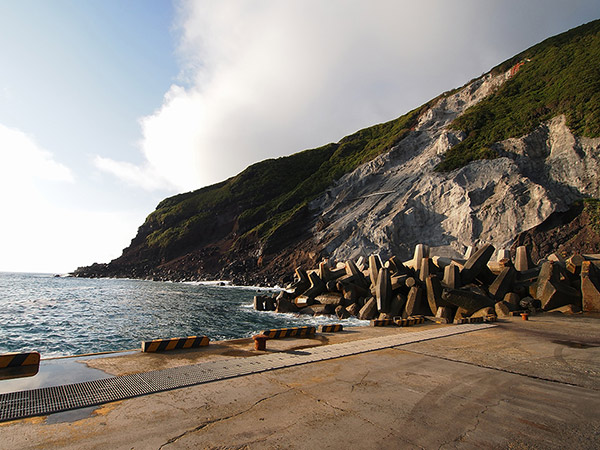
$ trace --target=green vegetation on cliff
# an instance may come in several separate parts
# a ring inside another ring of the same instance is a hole
[[[278,241],[289,243],[294,238],[287,235],[298,231],[297,224],[306,219],[307,205],[341,177],[364,163],[389,150],[403,139],[417,123],[419,116],[434,103],[435,99],[397,119],[361,130],[335,143],[280,158],[259,162],[226,181],[191,192],[165,199],[147,219],[129,249],[124,252],[125,259],[157,265],[199,249],[219,255],[247,249],[255,253],[264,244],[270,245]],[[452,170],[477,159],[497,157],[492,144],[505,139],[521,136],[529,132],[542,122],[560,114],[565,114],[569,126],[575,133],[586,136],[600,136],[600,21],[595,21],[540,43],[493,69],[492,74],[502,74],[520,62],[526,61],[515,74],[494,93],[473,107],[453,122],[452,126],[466,133],[466,139],[448,151],[436,170]]]
[[[598,234],[600,234],[600,199],[584,199],[584,209],[587,213],[590,221],[590,225],[593,230]]]
[[[438,165],[437,170],[442,171],[452,170],[463,166],[474,160],[496,158],[497,154],[492,147],[493,143],[513,137],[520,137],[530,132],[541,123],[559,114],[564,114],[570,129],[576,134],[589,137],[600,137],[600,19],[548,39],[506,61],[492,70],[492,74],[504,73],[520,62],[524,62],[519,71],[493,94],[471,108],[453,122],[452,126],[465,132],[467,138],[447,152],[444,160]]]
[[[259,239],[267,239],[335,181],[362,164],[387,151],[404,138],[416,122],[420,113],[429,105],[425,105],[397,119],[361,130],[343,139],[338,143],[300,152],[290,156],[266,160],[252,165],[238,175],[223,182],[192,192],[178,195],[164,200],[148,218],[145,225],[149,231],[145,240],[146,245],[159,250],[168,249],[171,257],[179,249],[191,245],[202,246],[204,236],[210,235],[211,239],[223,237],[233,230],[237,239],[253,236]],[[230,224],[216,223],[216,214],[229,217]]]

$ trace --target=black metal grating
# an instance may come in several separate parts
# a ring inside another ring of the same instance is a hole
[[[0,394],[0,422],[53,413],[80,408],[94,406],[106,403],[220,380],[288,367],[363,353],[376,350],[483,329],[495,326],[488,324],[470,324],[453,327],[437,328],[418,332],[402,333],[395,335],[304,349],[300,352],[269,354],[246,358],[216,361],[155,371],[50,387]]]

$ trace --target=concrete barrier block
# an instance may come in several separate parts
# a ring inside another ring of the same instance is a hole
[[[371,297],[360,310],[358,316],[359,320],[369,320],[374,319],[377,314],[377,303],[375,298]]]
[[[445,291],[442,297],[447,303],[466,309],[467,314],[471,314],[480,309],[494,305],[493,301],[486,296],[462,289],[456,290],[449,290]]]
[[[322,332],[329,332],[327,333],[334,332],[338,332],[343,331],[343,325],[341,324],[331,324],[329,325],[321,325],[319,331]]]
[[[374,319],[370,321],[370,325],[374,327],[379,327],[395,325],[395,324],[393,319]]]
[[[346,319],[351,317],[351,315],[344,306],[340,305],[338,305],[335,309],[335,313],[337,317],[341,320]]]
[[[487,264],[496,249],[490,244],[486,244],[472,255],[467,261],[461,271],[461,282],[464,284],[468,284],[475,280],[479,275],[487,269],[487,272],[491,273],[487,267]]]
[[[209,345],[209,338],[206,336],[192,336],[190,337],[162,339],[158,339],[147,341],[142,341],[141,346],[142,352],[156,352],[183,349],[196,348]]]
[[[378,311],[383,312],[389,312],[390,310],[392,295],[392,287],[390,274],[389,269],[381,267],[377,277],[375,291],[377,303],[377,307]]]
[[[379,272],[383,265],[380,258],[378,254],[374,254],[368,257],[370,258],[368,260],[369,266],[368,268],[370,281],[372,286],[376,286]]]
[[[275,339],[291,337],[309,337],[313,336],[316,332],[316,328],[312,326],[304,326],[302,327],[284,328],[263,330],[260,334],[266,335],[270,339]]]
[[[422,259],[429,256],[429,249],[426,245],[422,244],[417,244],[415,247],[413,259],[413,266],[415,270],[419,270],[421,267]]]
[[[498,300],[502,300],[506,294],[512,290],[514,285],[514,282],[516,278],[516,271],[511,267],[505,267],[500,273],[494,280],[490,286],[488,290],[494,299]]]
[[[525,246],[519,246],[516,250],[515,260],[514,265],[515,269],[519,272],[524,272],[528,270],[530,265],[529,262],[529,257],[527,249]]]
[[[581,281],[582,303],[582,310],[588,312],[600,312],[600,272],[591,261],[583,261],[581,267]]]
[[[14,368],[18,367],[29,366],[39,366],[40,360],[40,353],[36,352],[25,352],[23,353],[8,353],[0,355],[0,369]]]
[[[450,289],[456,289],[460,287],[460,268],[454,264],[450,264],[444,268],[444,275],[443,282],[444,286]]]
[[[436,314],[439,307],[448,306],[448,303],[442,299],[443,288],[441,283],[437,276],[429,275],[426,280],[426,288],[428,304],[432,314]]]

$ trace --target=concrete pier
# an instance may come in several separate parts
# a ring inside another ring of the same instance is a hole
[[[106,404],[80,417],[64,413],[0,424],[0,448],[145,449],[209,448],[373,448],[597,448],[600,415],[600,316],[596,315],[564,315],[544,313],[523,321],[518,317],[500,320],[493,328],[231,379]],[[92,358],[83,362],[110,375],[121,375],[222,359],[251,357],[258,354],[251,339],[213,343],[207,348],[175,351],[167,354],[130,353],[110,358]],[[302,353],[304,348],[461,325],[421,325],[405,328],[345,328],[343,332],[317,334],[312,339],[270,340],[266,352]]]

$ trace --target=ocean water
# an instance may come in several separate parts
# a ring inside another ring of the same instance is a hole
[[[249,337],[262,329],[332,323],[340,323],[336,318],[313,317],[255,311],[252,307],[253,295],[270,293],[266,289],[226,286],[212,284],[159,282],[124,279],[89,279],[55,276],[48,274],[0,273],[0,353],[11,352],[38,351],[44,358],[140,348],[142,340],[200,335],[206,335],[212,340],[218,340]],[[343,322],[349,326],[365,326],[366,322],[353,319]]]

